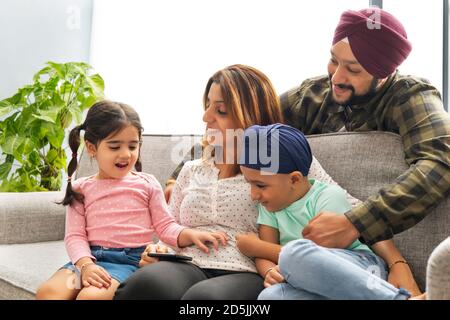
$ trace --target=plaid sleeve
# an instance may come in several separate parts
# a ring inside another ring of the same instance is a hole
[[[377,194],[371,197],[361,205],[346,213],[346,215],[359,231],[363,240],[370,245],[379,241],[392,238],[393,234],[401,232],[413,226],[420,221],[444,198],[450,194],[450,116],[444,111],[439,93],[435,90],[425,90],[411,96],[403,103],[392,108],[392,123],[397,126],[403,142],[406,162],[411,166],[407,171],[398,177],[394,183],[381,189]]]
[[[305,126],[306,113],[306,108],[302,108],[301,100],[305,93],[305,87],[309,81],[305,80],[302,84],[291,89],[280,95],[280,101],[284,119],[286,123],[300,130],[305,131],[304,125]]]

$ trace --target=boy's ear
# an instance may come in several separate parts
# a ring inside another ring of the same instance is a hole
[[[290,174],[290,179],[292,184],[296,184],[301,182],[303,178],[303,176],[299,171],[295,171]]]

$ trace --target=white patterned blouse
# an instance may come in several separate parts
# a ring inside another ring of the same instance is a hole
[[[226,233],[229,238],[227,247],[219,246],[218,252],[211,248],[209,255],[203,252],[195,246],[178,249],[180,253],[193,257],[193,263],[203,268],[220,269],[232,271],[241,271],[256,272],[254,261],[240,253],[236,245],[235,237],[237,233],[257,232],[257,220],[258,212],[256,206],[256,202],[251,199],[250,186],[245,180],[242,174],[229,178],[219,179],[219,170],[214,164],[212,160],[197,159],[186,163],[180,172],[172,192],[169,208],[178,223],[184,226],[213,232],[222,231]],[[314,157],[308,177],[328,183],[336,184]],[[359,201],[349,195],[349,201],[354,205]]]

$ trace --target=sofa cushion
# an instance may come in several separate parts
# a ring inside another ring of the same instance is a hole
[[[39,285],[45,281],[61,267],[69,261],[63,241],[52,241],[50,242],[44,242],[28,244],[0,245],[0,299],[32,299]]]

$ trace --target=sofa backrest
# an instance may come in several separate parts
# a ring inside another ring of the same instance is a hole
[[[396,134],[383,132],[344,132],[337,133],[307,136],[313,153],[330,176],[351,194],[364,201],[371,195],[376,194],[380,188],[394,182],[397,177],[405,171],[408,167],[404,159],[403,146],[400,136]],[[421,222],[414,227],[395,236],[395,241],[404,256],[410,264],[420,287],[425,289],[426,263],[431,252],[440,242],[450,235],[450,200],[446,199]],[[142,155],[143,171],[153,174],[163,185],[172,172],[193,144],[200,141],[200,136],[143,135]],[[97,169],[95,161],[89,161],[88,157],[83,152],[80,162],[80,166],[77,177],[93,174]]]

